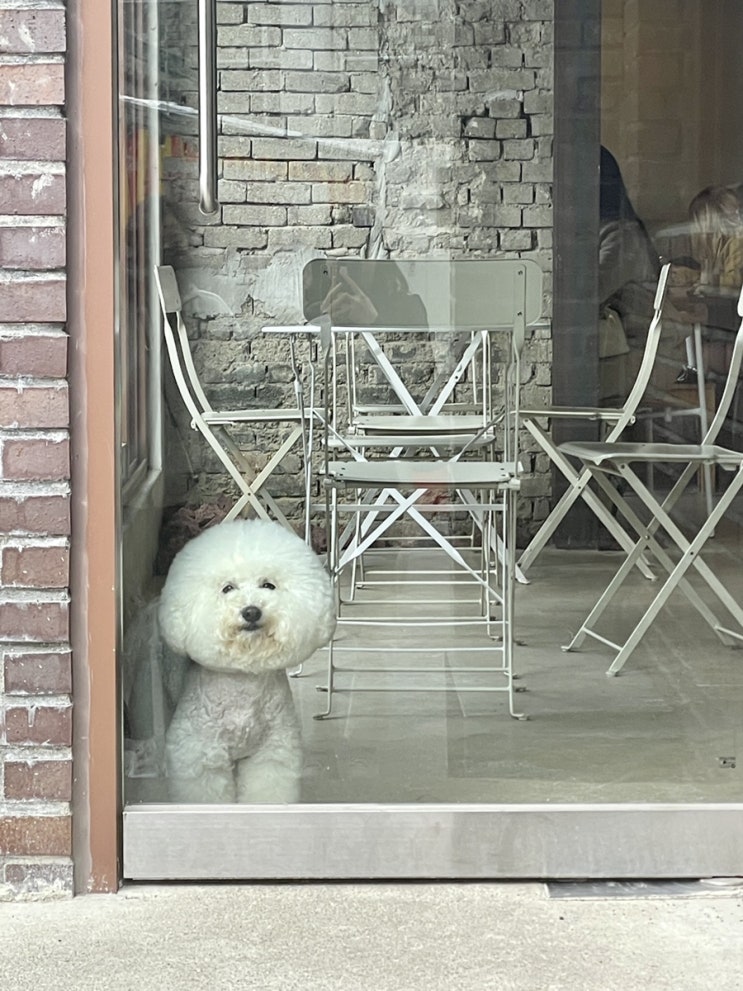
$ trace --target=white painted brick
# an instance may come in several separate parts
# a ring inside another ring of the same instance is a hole
[[[251,67],[258,68],[300,69],[311,70],[313,66],[313,51],[296,49],[288,50],[281,48],[253,48],[249,54],[249,63]]]
[[[353,166],[347,163],[317,162],[297,162],[288,163],[288,174],[290,179],[311,182],[345,182],[351,179],[353,174]]]
[[[286,118],[288,131],[298,133],[305,137],[349,139],[353,133],[353,118],[347,116],[319,115],[313,115],[293,116]]]
[[[332,27],[365,26],[376,25],[378,15],[376,4],[365,3],[336,3],[323,7],[315,7],[313,17],[315,25]]]
[[[245,183],[227,180],[219,180],[218,185],[218,198],[221,203],[243,203],[246,199],[246,190]]]
[[[303,246],[322,250],[331,248],[331,232],[328,226],[311,227],[274,228],[268,231],[269,236],[268,245],[269,251],[292,249]]]
[[[256,227],[230,226],[224,225],[208,229],[204,235],[204,243],[206,247],[251,249],[258,250],[265,248],[268,242],[268,237],[266,231]]]
[[[260,71],[255,69],[246,71],[230,70],[224,70],[220,72],[220,90],[225,91],[233,90],[251,94],[257,91],[278,91],[283,89],[283,80],[279,70],[266,70]]]
[[[223,26],[218,29],[218,44],[219,48],[233,47],[246,48],[276,46],[281,44],[282,33],[279,28],[256,27],[248,24],[243,24],[235,26]]]
[[[366,185],[359,182],[345,182],[343,183],[317,183],[312,186],[312,199],[314,203],[364,203],[368,195]]]
[[[306,3],[279,4],[257,3],[253,1],[246,5],[247,20],[249,24],[264,25],[290,25],[294,26],[311,24],[313,19],[313,9],[312,4]]]
[[[292,206],[287,209],[287,221],[289,225],[297,225],[318,227],[323,225],[330,224],[332,219],[330,204],[316,204],[308,206]]]
[[[268,227],[285,226],[287,221],[286,207],[276,206],[228,205],[223,208],[223,221],[226,225]]]
[[[330,28],[286,29],[283,34],[283,43],[287,49],[300,49],[310,51],[329,49],[337,49],[344,50],[348,48],[348,30],[344,28]]]
[[[311,73],[303,72],[284,72],[283,77],[283,87],[286,91],[318,93],[338,93],[350,91],[351,83],[347,73],[315,71]]]
[[[315,97],[316,111],[322,114],[334,114],[371,115],[378,109],[379,100],[376,94],[351,93],[339,93],[337,94],[320,94]]]
[[[294,182],[275,182],[252,182],[247,185],[246,193],[244,200],[251,204],[278,204],[282,205],[307,204],[311,202],[311,187],[310,183]]]
[[[285,161],[251,160],[225,160],[223,164],[224,178],[258,181],[264,181],[286,179],[290,167]]]
[[[317,152],[317,146],[315,141],[289,138],[254,138],[253,143],[253,158],[289,160],[315,159]]]
[[[257,113],[296,114],[308,114],[314,112],[314,95],[307,93],[253,93],[250,97],[250,104],[252,112]]]

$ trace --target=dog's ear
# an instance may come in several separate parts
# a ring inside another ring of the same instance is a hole
[[[177,654],[187,655],[188,619],[176,605],[175,601],[169,596],[163,595],[160,602],[158,613],[159,632],[168,647]]]

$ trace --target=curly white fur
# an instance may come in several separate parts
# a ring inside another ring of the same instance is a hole
[[[174,559],[161,595],[158,618],[162,635],[169,648],[192,659],[185,686],[165,738],[170,797],[177,802],[297,802],[301,769],[301,743],[286,669],[298,665],[331,638],[336,624],[331,582],[319,559],[301,539],[274,522],[239,520],[214,526],[188,543]]]

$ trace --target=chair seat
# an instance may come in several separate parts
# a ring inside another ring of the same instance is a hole
[[[400,447],[430,448],[435,447],[460,447],[470,443],[468,450],[474,450],[493,443],[495,438],[494,432],[488,430],[474,442],[474,433],[460,434],[395,434],[345,435],[341,438],[329,438],[328,443],[330,448],[338,450],[351,448],[362,450],[385,449]]]
[[[202,416],[205,422],[211,424],[226,424],[260,422],[272,421],[277,422],[300,422],[309,418],[310,413],[293,408],[275,409],[247,409],[203,412]]]
[[[482,415],[440,415],[395,415],[361,416],[355,419],[354,424],[358,429],[372,432],[415,434],[460,434],[465,432],[474,434],[485,426]]]
[[[497,487],[514,483],[520,470],[518,464],[501,462],[461,462],[447,461],[437,462],[395,459],[373,462],[329,462],[328,467],[328,479],[346,484],[364,486],[414,486],[424,488],[438,486],[468,488]]]
[[[560,450],[567,455],[575,457],[599,467],[605,464],[652,463],[681,463],[686,464],[697,463],[718,465],[724,469],[733,470],[743,464],[743,452],[737,452],[715,445],[672,444],[666,443],[629,443],[615,442],[609,443],[570,442],[560,445]]]
[[[354,406],[356,413],[363,415],[369,414],[378,415],[394,414],[411,415],[406,407],[400,403],[366,404],[357,402]],[[479,412],[480,408],[471,402],[461,402],[447,401],[440,409],[440,413],[470,414]]]
[[[524,409],[519,410],[521,417],[542,417],[550,419],[581,419],[599,422],[617,422],[625,412],[618,408],[580,406],[576,407],[556,406],[547,406],[542,408]]]

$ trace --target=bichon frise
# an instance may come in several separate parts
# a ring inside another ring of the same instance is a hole
[[[158,618],[162,636],[170,649],[191,659],[185,684],[166,735],[166,757],[170,796],[176,802],[227,803],[286,803],[298,801],[302,759],[299,729],[286,671],[307,659],[315,650],[329,641],[335,629],[335,605],[331,582],[318,556],[297,536],[276,523],[259,520],[238,520],[213,526],[188,543],[174,558],[161,595]]]

